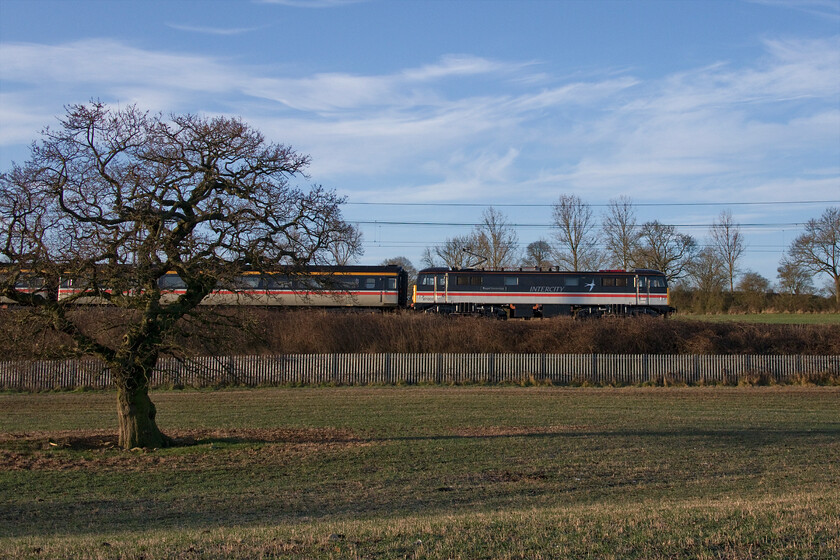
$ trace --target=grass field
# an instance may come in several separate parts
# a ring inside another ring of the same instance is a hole
[[[840,388],[786,387],[627,388],[377,387],[158,392],[154,395],[162,428],[185,445],[165,450],[125,452],[112,449],[115,401],[114,393],[0,394],[0,557],[20,558],[614,558],[837,558],[840,552]]]
[[[709,315],[679,314],[674,317],[679,320],[694,320],[715,322],[766,324],[815,325],[840,324],[840,313],[761,313],[759,314],[717,314]]]

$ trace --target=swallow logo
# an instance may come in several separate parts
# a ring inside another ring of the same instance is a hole
[[[592,282],[584,285],[588,287],[590,292],[594,289],[595,285],[595,281],[593,279]]]

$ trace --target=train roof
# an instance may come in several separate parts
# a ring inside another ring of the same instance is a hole
[[[419,271],[418,274],[463,273],[500,274],[544,274],[548,273],[555,274],[584,275],[611,274],[626,274],[665,275],[661,271],[650,269],[637,268],[632,270],[616,269],[605,269],[594,271],[575,271],[561,270],[556,267],[546,268],[524,267],[498,268],[489,269],[481,268],[463,268],[431,267]]]

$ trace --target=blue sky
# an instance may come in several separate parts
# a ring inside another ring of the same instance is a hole
[[[779,258],[807,219],[840,202],[840,0],[679,1],[444,0],[112,1],[3,0],[0,4],[0,166],[27,159],[27,145],[70,104],[97,98],[110,103],[136,104],[151,111],[238,115],[274,140],[312,155],[311,179],[349,197],[344,216],[361,226],[365,240],[364,265],[402,254],[418,265],[423,248],[469,231],[487,205],[493,205],[515,223],[521,245],[550,236],[551,205],[562,193],[577,194],[599,214],[611,199],[624,195],[636,202],[639,219],[676,224],[703,244],[709,224],[725,209],[741,224],[749,247],[741,265],[774,280]]]

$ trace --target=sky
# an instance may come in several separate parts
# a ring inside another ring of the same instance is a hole
[[[55,126],[66,105],[97,99],[116,106],[133,104],[153,112],[237,116],[264,133],[267,138],[312,156],[308,180],[345,195],[344,216],[364,232],[363,264],[378,264],[389,257],[406,256],[420,269],[423,249],[470,231],[488,205],[502,212],[517,232],[521,248],[541,238],[551,240],[552,206],[562,194],[578,195],[600,217],[611,200],[625,195],[633,201],[639,221],[659,220],[695,237],[701,246],[708,242],[708,227],[729,210],[748,244],[740,266],[774,281],[779,260],[807,220],[840,203],[840,0],[267,0],[241,1],[1,0],[0,5],[0,170],[28,159],[28,147],[46,126]]]

